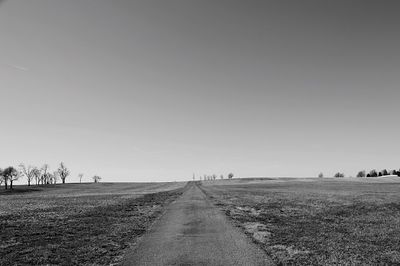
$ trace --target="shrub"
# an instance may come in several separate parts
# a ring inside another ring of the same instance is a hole
[[[370,177],[377,177],[378,175],[377,171],[374,169],[370,171],[369,174]]]
[[[357,177],[365,177],[366,175],[366,171],[364,170],[360,171],[359,171],[357,175]]]
[[[345,177],[344,173],[337,172],[334,176],[336,178],[341,178]]]

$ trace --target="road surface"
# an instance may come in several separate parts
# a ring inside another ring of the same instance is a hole
[[[127,252],[122,262],[122,265],[152,265],[150,266],[162,265],[273,265],[270,259],[238,229],[234,227],[220,211],[210,202],[202,191],[193,183],[189,183],[188,188],[179,199],[169,205],[164,215],[156,222],[148,233],[144,235],[135,248]]]

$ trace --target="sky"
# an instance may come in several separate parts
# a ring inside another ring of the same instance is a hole
[[[39,166],[47,162],[54,171],[62,160],[71,171],[70,182],[76,182],[78,173],[84,173],[87,181],[96,173],[108,182],[170,181],[189,180],[194,175],[234,173],[236,177],[311,177],[323,172],[325,176],[331,176],[338,171],[354,176],[360,170],[400,169],[399,155],[400,45],[400,3],[396,1],[361,1],[351,0],[319,1],[153,0],[5,0],[0,3],[0,167],[17,166],[20,162]]]

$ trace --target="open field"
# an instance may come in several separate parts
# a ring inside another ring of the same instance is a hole
[[[148,228],[158,216],[162,213],[163,207],[183,193],[185,183],[110,183],[88,184],[71,184],[43,187],[17,187],[14,193],[0,192],[0,265],[41,265],[45,264],[70,265],[79,265],[86,264],[107,265],[118,263],[126,249],[130,247]]]
[[[400,264],[400,178],[396,177],[388,178],[336,179],[250,179],[225,180],[210,182],[203,182],[201,188],[232,220],[238,226],[266,251],[277,264],[306,265],[375,265]]]

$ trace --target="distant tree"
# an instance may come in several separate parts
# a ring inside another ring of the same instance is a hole
[[[82,173],[78,174],[78,175],[80,182],[80,184],[84,175],[85,174]]]
[[[371,175],[369,173],[365,176],[367,177],[371,177]]]
[[[33,167],[32,172],[33,178],[35,179],[36,185],[39,185],[41,174],[41,170],[39,168],[35,167]]]
[[[212,177],[213,180],[216,180],[217,176],[216,174],[213,174]]]
[[[54,184],[57,184],[58,181],[60,176],[59,175],[58,170],[57,170],[53,172],[54,182]]]
[[[318,178],[323,178],[324,176],[322,172],[318,175]]]
[[[27,178],[28,186],[30,186],[32,181],[34,177],[34,167],[32,166],[27,166],[22,163],[19,166],[21,173]]]
[[[233,173],[229,173],[228,175],[228,179],[232,179],[234,176],[234,174]]]
[[[103,179],[99,176],[96,175],[92,177],[92,178],[95,184],[96,183],[100,182],[100,180]]]
[[[345,175],[342,173],[338,172],[333,176],[336,178],[343,178]]]
[[[10,188],[12,191],[13,187],[13,182],[18,180],[22,175],[22,173],[15,168],[13,169],[15,170],[11,176],[10,181]]]
[[[391,170],[390,173],[390,175],[397,175],[397,171],[395,170]]]
[[[48,174],[46,175],[49,177],[47,177],[49,184],[57,184],[58,177],[59,175],[58,170],[55,171],[46,173]]]
[[[366,171],[365,170],[361,170],[363,171],[359,171],[357,174],[357,177],[365,177],[366,175]]]
[[[221,173],[220,178],[221,179],[225,178],[224,177]]]
[[[377,177],[378,175],[377,171],[374,169],[370,171],[369,174],[370,177]]]
[[[52,172],[49,172],[48,175],[47,180],[48,184],[53,184],[54,182],[54,177]]]
[[[388,171],[385,169],[384,168],[381,172],[383,177],[384,176],[389,175]]]
[[[41,172],[40,181],[42,184],[43,185],[48,183],[49,174],[48,176],[49,165],[48,164],[44,164],[41,169]]]
[[[8,188],[8,177],[5,173],[5,169],[4,168],[1,172],[2,182],[3,180],[5,189],[6,191]]]
[[[70,173],[68,169],[64,164],[62,161],[60,164],[60,167],[58,167],[58,175],[59,175],[61,179],[63,184],[65,184],[65,177],[66,179],[68,175],[69,177],[69,173]]]
[[[397,172],[397,174],[400,178],[400,168]]]
[[[0,188],[2,184],[4,182],[3,169],[0,168]]]
[[[48,172],[45,176],[45,184],[52,184],[52,182],[53,176],[51,172]]]
[[[15,168],[10,166],[10,167],[7,168],[3,170],[3,175],[5,178],[6,182],[9,181],[10,183],[10,190],[14,189],[13,188],[13,182],[17,180],[20,176],[20,172]],[[7,190],[7,185],[6,188]]]

